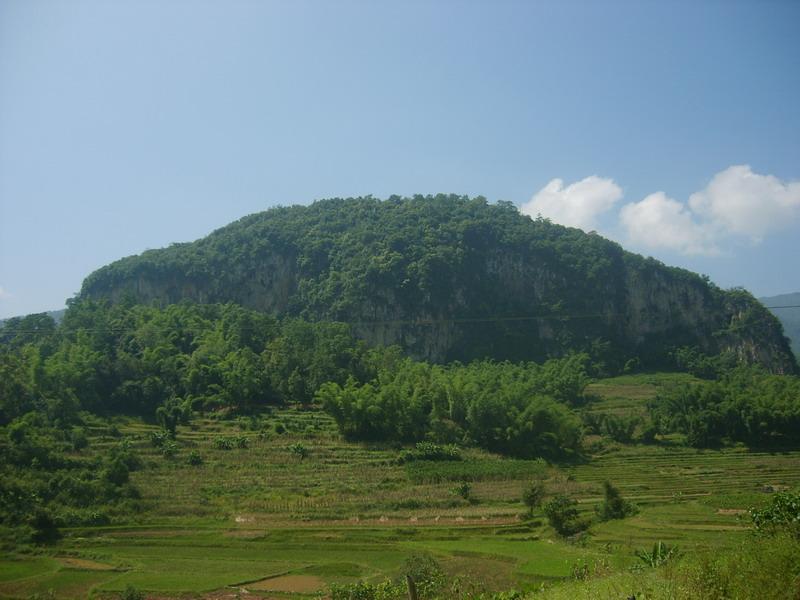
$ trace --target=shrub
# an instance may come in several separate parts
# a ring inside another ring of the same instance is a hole
[[[622,519],[637,513],[638,509],[622,497],[618,489],[606,480],[603,484],[605,500],[596,507],[597,514],[601,520]]]
[[[120,595],[121,600],[145,600],[145,594],[130,584],[128,584],[125,589]]]
[[[461,481],[456,487],[452,488],[451,492],[455,495],[459,496],[465,500],[469,500],[471,495],[472,488],[471,484],[467,481]]]
[[[461,460],[461,455],[460,448],[453,444],[449,444],[443,445],[430,442],[420,442],[416,444],[414,449],[403,451],[400,456],[398,462],[405,463],[419,460],[438,461],[452,461]]]
[[[233,439],[228,437],[218,437],[214,439],[214,448],[221,450],[232,450],[235,446]]]
[[[307,447],[301,443],[297,442],[299,443],[294,443],[287,446],[287,450],[295,456],[302,460],[309,455],[309,451]]]
[[[169,432],[165,430],[158,430],[150,433],[150,441],[152,446],[156,448],[162,448],[166,442],[171,439]]]
[[[658,423],[652,420],[650,420],[644,423],[641,433],[640,432],[639,441],[644,444],[653,444],[656,440],[656,436],[660,433],[659,430]]]
[[[186,461],[188,465],[195,466],[202,465],[204,461],[202,456],[195,450],[192,450],[188,456]]]
[[[34,543],[41,544],[51,544],[58,540],[61,536],[56,523],[52,515],[46,510],[42,508],[36,508],[28,519],[28,524],[32,530],[31,539]]]
[[[111,483],[118,486],[127,483],[129,479],[129,469],[125,462],[118,457],[113,457],[108,463],[102,471],[102,478]]]
[[[172,439],[168,439],[161,445],[160,450],[163,457],[169,458],[174,456],[178,451],[178,446],[176,442]]]
[[[406,560],[404,567],[405,574],[412,579],[417,589],[419,596],[423,598],[433,597],[444,585],[445,581],[445,576],[438,562],[432,557],[428,555],[413,555]]]
[[[88,438],[83,428],[73,428],[70,437],[72,443],[73,449],[77,451],[85,449],[89,444]]]
[[[621,443],[630,443],[633,439],[635,430],[640,421],[639,417],[625,417],[612,414],[608,414],[603,417],[602,426],[602,432],[615,441]]]
[[[589,524],[588,520],[580,518],[577,508],[577,500],[568,497],[564,495],[558,495],[549,502],[544,505],[543,509],[550,525],[562,536],[571,536],[581,532],[588,528]]]
[[[332,584],[330,587],[330,596],[331,600],[388,600],[403,599],[406,592],[406,588],[404,583],[386,580],[380,583],[374,584],[361,581],[349,584]]]
[[[644,563],[648,566],[654,568],[658,567],[672,559],[678,556],[679,552],[677,547],[668,545],[661,541],[657,541],[653,546],[652,550],[642,549],[635,551],[635,555]]]
[[[214,443],[214,448],[222,450],[231,450],[235,448],[247,448],[249,444],[249,441],[247,437],[243,435],[239,435],[231,437],[223,436],[215,438]]]
[[[533,514],[534,508],[540,506],[544,499],[545,495],[545,487],[543,481],[534,481],[523,490],[522,498],[523,502],[529,509],[529,514]]]
[[[772,535],[784,532],[795,538],[800,540],[800,492],[780,492],[772,496],[770,504],[761,510],[750,508],[749,515],[756,531]]]

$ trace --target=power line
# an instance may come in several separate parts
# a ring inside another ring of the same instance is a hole
[[[339,320],[329,322],[346,324],[352,326],[408,325],[417,326],[444,324],[458,324],[508,322],[519,322],[541,320],[592,319],[596,318],[613,319],[625,317],[628,313],[595,313],[565,314],[558,313],[545,315],[473,317],[461,317],[430,319],[413,319],[345,321]],[[83,328],[72,330],[58,330],[46,331],[39,329],[20,329],[0,330],[3,334],[38,334],[67,335],[81,332],[122,334],[128,332],[138,331],[138,328],[123,327],[117,328],[110,327],[106,328]],[[214,328],[187,327],[179,330],[185,332],[204,332]],[[782,306],[768,306],[763,308],[770,309],[800,308],[800,305],[786,305]],[[158,332],[166,332],[175,331],[175,328],[151,328],[147,331]],[[264,329],[253,327],[237,327],[236,331],[258,331]]]

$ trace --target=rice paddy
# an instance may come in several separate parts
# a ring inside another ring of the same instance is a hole
[[[144,467],[131,475],[142,496],[136,515],[118,515],[112,525],[64,530],[64,539],[35,555],[25,554],[0,558],[0,598],[26,598],[51,594],[57,598],[111,597],[131,585],[153,597],[230,597],[246,593],[253,598],[315,598],[333,584],[400,576],[405,559],[414,554],[433,554],[450,576],[461,577],[484,590],[537,589],[570,577],[576,565],[594,560],[616,567],[633,563],[633,551],[661,539],[684,549],[734,546],[747,536],[746,508],[765,502],[771,492],[800,485],[800,451],[752,451],[742,447],[698,451],[666,440],[652,445],[624,445],[604,440],[588,445],[593,453],[569,464],[551,465],[542,462],[506,459],[476,449],[463,450],[463,461],[400,464],[398,447],[349,443],[340,439],[332,419],[317,409],[290,408],[254,419],[226,420],[205,417],[177,430],[178,453],[167,457],[149,441],[156,427],[136,420],[119,419],[112,429],[99,423],[90,430],[91,452],[103,452],[126,438],[143,459]],[[596,524],[579,544],[559,540],[539,511],[529,516],[521,499],[523,490],[533,479],[544,479],[548,494],[565,493],[577,498],[581,512],[589,516],[602,498],[602,482],[609,480],[641,510],[633,518]],[[598,397],[586,410],[638,415],[659,386],[684,376],[620,377],[591,385],[590,391]],[[463,480],[470,484],[467,499],[453,489]],[[245,439],[227,450],[217,439]],[[199,455],[199,464],[189,465],[188,456]]]

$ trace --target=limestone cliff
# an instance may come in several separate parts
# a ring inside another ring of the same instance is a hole
[[[91,274],[83,284],[82,297],[164,304],[187,300],[198,302],[232,302],[273,314],[351,322],[355,332],[373,344],[399,344],[414,356],[438,362],[483,357],[538,360],[572,350],[598,350],[619,361],[638,355],[651,364],[663,363],[673,347],[693,345],[710,354],[730,349],[743,361],[762,364],[776,372],[792,372],[797,368],[778,322],[746,291],[725,292],[696,274],[632,254],[600,236],[524,217],[509,203],[488,204],[484,199],[450,196],[378,199],[368,198],[324,200],[307,207],[278,208],[246,217],[199,240],[123,259]]]

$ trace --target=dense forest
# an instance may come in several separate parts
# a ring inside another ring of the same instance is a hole
[[[347,324],[276,318],[232,304],[194,304],[186,302],[161,307],[82,300],[72,302],[60,325],[46,314],[8,320],[0,330],[0,452],[0,513],[3,526],[30,540],[46,541],[60,525],[97,524],[137,509],[137,491],[128,484],[128,474],[142,465],[123,441],[101,459],[89,461],[64,456],[86,445],[86,427],[114,414],[137,415],[161,427],[160,447],[167,453],[178,428],[199,415],[231,416],[255,414],[279,405],[319,406],[333,416],[344,438],[359,441],[433,444],[434,454],[443,448],[474,446],[506,456],[558,460],[580,457],[586,432],[601,431],[620,441],[652,443],[658,435],[682,434],[689,445],[712,446],[740,441],[754,446],[797,445],[800,428],[800,384],[795,376],[773,375],[756,366],[741,366],[731,353],[708,357],[695,348],[675,348],[672,353],[673,367],[689,370],[708,380],[665,391],[650,404],[646,422],[608,417],[600,424],[580,408],[591,399],[585,389],[591,378],[609,370],[601,354],[573,353],[539,363],[484,360],[439,365],[410,358],[397,346],[371,347],[355,336]],[[639,362],[630,359],[625,370],[638,370]]]
[[[201,303],[234,303],[275,316],[351,323],[354,334],[374,345],[398,345],[413,358],[442,363],[480,359],[541,361],[572,352],[601,352],[612,371],[634,358],[651,367],[668,364],[671,348],[694,345],[710,356],[729,349],[745,362],[761,364],[773,372],[796,372],[797,366],[777,320],[744,290],[723,291],[699,275],[624,251],[620,246],[597,235],[521,215],[512,203],[489,204],[484,198],[440,195],[380,200],[371,197],[324,200],[311,205],[276,208],[241,219],[200,240],[119,260],[91,274],[84,282],[80,298],[168,305],[185,299]]]
[[[169,431],[196,412],[252,413],[274,405],[319,403],[335,416],[346,436],[358,439],[474,443],[509,454],[542,455],[577,449],[580,429],[566,407],[578,404],[588,379],[589,355],[573,355],[539,365],[477,361],[468,365],[435,366],[405,357],[398,347],[370,348],[352,335],[346,324],[280,320],[233,305],[200,305],[184,303],[163,308],[104,304],[87,301],[73,304],[60,326],[45,314],[10,320],[0,331],[2,378],[0,424],[6,425],[33,412],[66,426],[80,419],[80,411],[103,415],[123,413],[159,420]],[[539,433],[529,427],[534,420]]]

